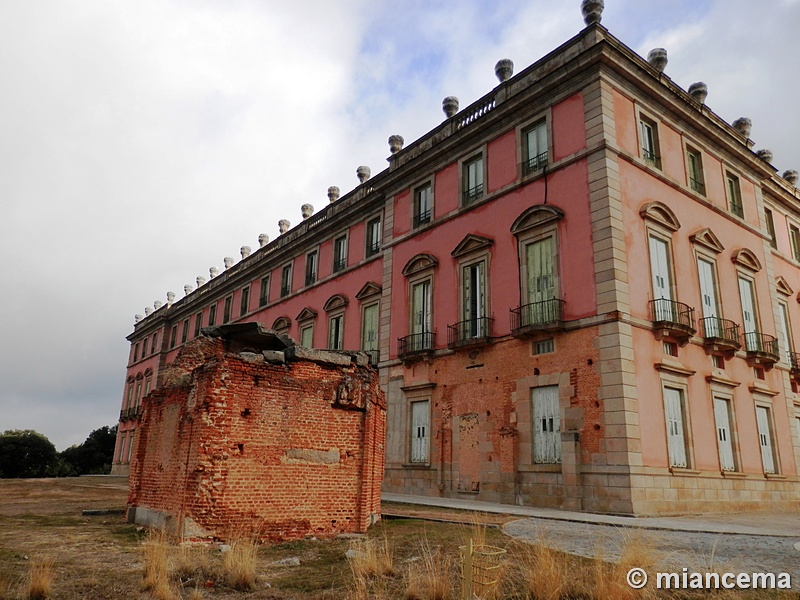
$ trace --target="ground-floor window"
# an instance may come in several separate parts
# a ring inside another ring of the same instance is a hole
[[[416,401],[411,403],[411,463],[429,463],[430,415],[430,402],[426,400],[424,401]]]
[[[534,463],[561,463],[560,412],[558,385],[547,386],[532,388],[533,440]]]

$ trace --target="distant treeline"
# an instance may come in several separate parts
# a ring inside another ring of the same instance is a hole
[[[117,426],[110,427],[105,426],[91,432],[85,441],[79,445],[74,445],[59,453],[51,441],[44,435],[32,430],[7,430],[0,435],[0,478],[20,478],[67,477],[88,474],[109,474],[112,463],[117,431]]]

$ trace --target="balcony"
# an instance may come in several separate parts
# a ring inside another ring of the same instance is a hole
[[[375,349],[371,350],[363,350],[369,357],[369,361],[371,365],[377,367],[379,360],[379,354],[380,356],[379,350]]]
[[[464,191],[462,195],[462,201],[464,206],[468,206],[482,197],[484,192],[484,188],[483,183],[481,183],[470,189]]]
[[[792,379],[797,382],[800,382],[800,353],[794,352],[789,352],[790,364],[790,375]]]
[[[423,332],[403,337],[398,339],[398,354],[400,358],[404,360],[419,357],[427,356],[433,353],[435,345],[435,334],[431,332]]]
[[[429,209],[424,211],[414,214],[413,219],[413,228],[415,229],[423,225],[427,224],[431,222],[431,210]]]
[[[705,187],[704,183],[697,179],[690,177],[689,180],[691,188],[695,191],[705,196]]]
[[[119,419],[121,422],[126,421],[137,419],[141,414],[141,406],[136,407],[132,407],[121,410]]]
[[[642,148],[642,155],[645,162],[646,163],[660,170],[661,168],[661,162],[660,157],[650,150],[646,148]]]
[[[462,321],[452,325],[448,325],[448,347],[453,349],[487,344],[491,342],[491,334],[493,319],[485,317]]]
[[[316,271],[312,273],[307,273],[305,277],[305,284],[306,286],[310,286],[316,283],[317,279]]]
[[[780,353],[777,338],[773,336],[759,332],[748,332],[744,334],[745,348],[748,360],[753,366],[757,365],[769,368],[780,360]]]
[[[291,289],[289,285],[285,285],[281,287],[280,293],[281,297],[285,297],[289,295],[291,291]]]
[[[700,320],[701,334],[703,338],[703,342],[707,353],[721,353],[730,356],[741,347],[739,329],[739,325],[729,320],[716,317],[705,317]]]
[[[556,298],[530,303],[511,310],[510,315],[512,334],[516,336],[531,334],[538,332],[550,332],[563,330],[563,308],[565,301]]]
[[[657,339],[661,340],[665,337],[675,338],[683,346],[696,331],[694,315],[694,309],[683,303],[663,298],[650,300],[651,318],[653,322],[653,329]]]
[[[344,270],[347,265],[347,259],[343,257],[334,259],[333,269],[333,273],[338,272]]]
[[[366,251],[366,257],[369,257],[379,253],[381,249],[381,245],[380,242],[373,242],[368,245]]]
[[[531,157],[523,163],[524,173],[527,175],[533,172],[543,169],[548,163],[548,151],[546,151]]]

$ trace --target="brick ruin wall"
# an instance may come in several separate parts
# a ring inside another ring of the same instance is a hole
[[[291,347],[284,352],[237,350],[235,342],[201,337],[183,350],[171,367],[163,385],[144,400],[140,431],[132,457],[128,504],[130,520],[145,524],[169,525],[186,537],[227,539],[244,534],[272,540],[296,539],[308,535],[324,536],[365,531],[379,517],[384,461],[386,407],[376,371],[366,365],[366,357]]]

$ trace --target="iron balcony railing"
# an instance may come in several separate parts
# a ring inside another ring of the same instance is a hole
[[[548,151],[545,151],[535,156],[531,157],[523,163],[525,174],[528,174],[532,172],[537,171],[544,168],[548,163]]]
[[[702,337],[706,340],[711,340],[738,348],[741,345],[740,340],[739,325],[731,320],[711,316],[700,319],[701,333]]]
[[[689,182],[690,180],[690,187],[695,191],[701,194],[705,195],[705,187],[704,183],[696,179],[690,177]]]
[[[791,372],[794,376],[800,374],[800,353],[794,352],[790,352],[789,356],[791,368]]]
[[[468,205],[480,198],[483,194],[484,187],[482,183],[470,189],[464,191],[462,197],[464,205]]]
[[[779,347],[777,338],[773,336],[759,332],[754,331],[744,333],[745,348],[748,353],[754,353],[770,355],[777,361],[780,355]]]
[[[380,252],[381,246],[380,242],[375,242],[367,246],[366,255],[368,257],[372,256]]]
[[[371,365],[377,366],[379,361],[379,350],[376,349],[372,350],[363,350],[363,352],[367,353]]]
[[[286,285],[281,287],[281,297],[284,297],[289,295],[291,290],[290,286]]]
[[[339,258],[334,261],[333,269],[334,273],[342,270],[346,267],[346,258]]]
[[[448,326],[448,347],[452,348],[470,344],[486,342],[491,338],[491,334],[493,319],[486,317],[480,317],[459,322]]]
[[[120,415],[120,421],[125,421],[132,420],[138,418],[141,414],[141,406],[128,408],[121,410]]]
[[[413,227],[416,228],[431,222],[431,210],[429,209],[425,211],[415,214],[413,218]]]
[[[684,303],[664,298],[650,300],[652,321],[657,324],[663,323],[689,330],[694,331],[695,329],[694,308],[690,307]]]
[[[433,351],[435,342],[435,334],[432,332],[421,332],[423,333],[412,334],[398,339],[399,345],[398,352],[400,357],[410,356],[416,354],[429,352]]]
[[[307,273],[305,279],[305,285],[308,286],[312,285],[316,282],[317,278],[316,273]]]
[[[535,328],[561,322],[563,317],[563,308],[565,301],[556,298],[530,303],[510,310],[511,324],[511,328],[516,331],[527,328]]]
[[[642,150],[643,158],[646,163],[650,164],[659,169],[661,169],[661,162],[660,157],[648,149],[644,148]]]

